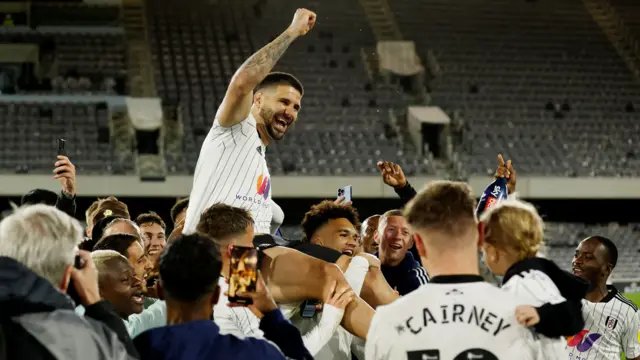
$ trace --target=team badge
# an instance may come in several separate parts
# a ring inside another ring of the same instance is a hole
[[[609,330],[613,330],[616,328],[618,321],[616,318],[609,316],[607,316],[605,320],[605,324],[607,329]]]

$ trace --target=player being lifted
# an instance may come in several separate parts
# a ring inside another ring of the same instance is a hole
[[[271,181],[265,155],[265,147],[272,141],[281,139],[296,120],[301,107],[301,100],[304,91],[300,82],[292,75],[285,73],[269,73],[294,40],[310,31],[316,20],[316,14],[306,9],[298,9],[290,26],[277,38],[251,56],[238,70],[232,78],[224,98],[217,112],[212,128],[203,143],[197,164],[184,229],[185,233],[194,232],[203,211],[218,202],[247,209],[254,219],[257,233],[269,233],[273,213],[271,197]]]
[[[232,78],[209,133],[203,142],[196,168],[183,232],[187,234],[195,232],[203,212],[214,204],[221,203],[248,210],[253,218],[256,233],[271,233],[272,218],[277,223],[274,214],[282,211],[271,200],[271,180],[265,157],[265,148],[272,141],[281,139],[296,120],[301,107],[301,101],[304,91],[300,82],[291,74],[270,72],[288,48],[297,38],[306,35],[316,23],[316,14],[306,9],[298,9],[289,27],[274,40],[252,55],[237,71]],[[349,286],[340,269],[323,258],[309,252],[314,258],[292,249],[279,246],[274,241],[269,244],[259,244],[266,258],[261,263],[261,270],[270,291],[278,303],[288,303],[310,299],[324,300],[334,288],[338,290]],[[357,298],[346,308],[342,326],[353,334],[365,338],[373,311],[362,299]],[[395,296],[382,276],[378,265],[371,282],[365,281],[363,296],[369,304],[388,303]],[[382,292],[368,291],[367,284],[381,283]],[[349,258],[342,262],[335,261],[344,271],[349,263]],[[319,279],[320,283],[308,282],[309,278]]]

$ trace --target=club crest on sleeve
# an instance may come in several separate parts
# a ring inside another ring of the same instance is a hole
[[[613,330],[616,328],[618,321],[617,319],[611,316],[607,316],[605,320],[605,325],[608,331],[609,330]]]

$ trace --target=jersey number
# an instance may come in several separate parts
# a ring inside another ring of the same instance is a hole
[[[499,360],[493,353],[484,349],[474,348],[463,351],[453,358],[453,360]],[[407,351],[407,360],[445,360],[440,358],[440,351],[436,349],[431,349],[427,350]]]

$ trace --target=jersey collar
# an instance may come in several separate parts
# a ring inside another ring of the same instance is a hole
[[[461,274],[457,274],[455,275],[441,275],[433,277],[428,281],[431,283],[439,283],[443,284],[448,283],[463,283],[478,282],[482,282],[485,280],[481,276],[477,275]]]
[[[601,300],[598,302],[605,303],[606,303],[613,299],[618,293],[618,291],[616,287],[612,285],[607,285],[607,289],[609,290],[608,294]]]

